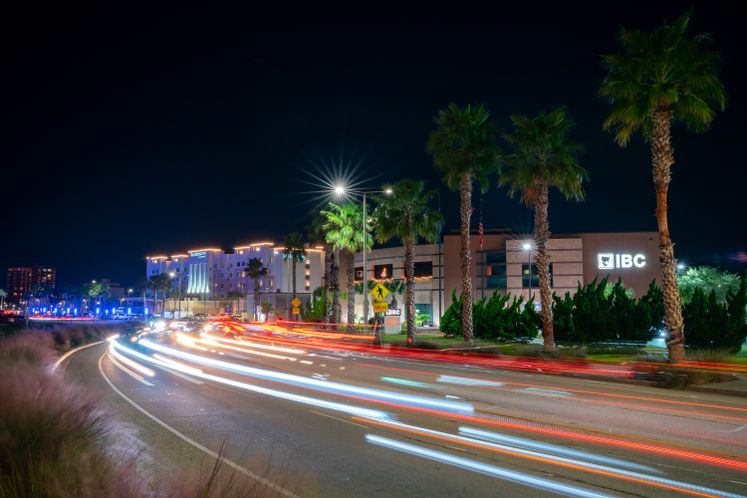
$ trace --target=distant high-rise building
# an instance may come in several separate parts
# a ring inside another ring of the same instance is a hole
[[[26,293],[36,286],[41,286],[47,289],[54,289],[56,284],[56,269],[46,266],[34,266],[32,267],[18,267],[8,268],[6,284],[9,302],[20,303],[23,299]]]

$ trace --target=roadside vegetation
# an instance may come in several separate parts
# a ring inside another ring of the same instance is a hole
[[[0,369],[3,379],[0,383],[0,496],[14,498],[112,497],[116,498],[149,497],[211,498],[224,497],[246,498],[277,496],[277,492],[211,459],[196,463],[195,469],[181,469],[172,479],[164,479],[162,475],[147,475],[137,463],[138,455],[134,450],[111,450],[120,446],[111,444],[115,435],[110,416],[84,389],[64,381],[63,376],[51,369],[60,351],[85,340],[102,337],[101,331],[90,331],[95,327],[81,327],[80,329],[47,331],[43,330],[26,331],[0,338]]]

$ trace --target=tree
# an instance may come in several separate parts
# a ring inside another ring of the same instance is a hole
[[[259,279],[264,278],[268,275],[268,270],[259,258],[250,258],[247,263],[246,267],[244,267],[244,275],[253,280],[253,298],[254,310],[253,314],[255,322],[259,320],[258,311],[260,296],[260,292]]]
[[[415,246],[420,238],[432,243],[436,241],[442,219],[440,213],[432,208],[429,204],[436,192],[426,190],[424,181],[419,180],[402,180],[392,186],[392,194],[375,196],[375,200],[378,204],[374,212],[376,239],[383,244],[394,237],[398,238],[404,246],[405,305],[407,329],[407,344],[412,345],[416,341],[414,253]]]
[[[331,273],[333,261],[333,251],[326,241],[326,234],[324,228],[326,219],[321,213],[317,213],[312,222],[308,232],[308,237],[310,242],[315,245],[323,245],[325,254],[324,259],[323,283],[324,291],[321,296],[322,300],[323,321],[328,322],[332,319],[329,315],[330,305],[328,299],[330,294],[331,280]]]
[[[537,254],[536,260],[539,283],[544,349],[547,353],[555,351],[553,328],[552,305],[549,277],[549,257],[547,253],[547,245],[550,235],[548,212],[549,208],[549,188],[554,187],[567,199],[579,201],[584,198],[583,181],[588,178],[588,172],[578,164],[577,157],[583,149],[580,145],[570,140],[569,134],[575,123],[567,116],[565,109],[561,107],[549,113],[542,112],[533,118],[521,115],[510,116],[515,132],[504,136],[513,149],[505,159],[506,164],[499,181],[499,185],[508,185],[510,197],[520,192],[522,202],[534,210],[534,243]]]
[[[303,238],[301,234],[297,232],[293,232],[285,236],[283,243],[284,247],[282,251],[283,259],[291,262],[292,286],[292,295],[295,300],[296,297],[296,263],[305,261],[307,255],[304,244]]]
[[[265,322],[268,322],[270,313],[274,311],[272,303],[268,302],[265,302],[261,304],[261,310],[265,317]]]
[[[462,284],[462,322],[465,341],[471,344],[474,341],[472,319],[473,288],[471,275],[470,222],[473,209],[471,199],[473,182],[477,180],[483,192],[487,190],[489,183],[489,175],[499,170],[500,149],[496,141],[498,130],[490,117],[489,111],[482,105],[461,108],[452,102],[446,109],[441,109],[433,121],[437,128],[430,135],[427,142],[426,150],[433,155],[434,166],[442,173],[445,182],[450,189],[460,191],[460,226],[461,244],[460,249]]]
[[[615,141],[621,146],[627,145],[633,134],[640,132],[646,142],[651,143],[653,180],[656,193],[656,214],[659,231],[659,252],[665,307],[665,324],[669,334],[667,343],[670,361],[678,361],[685,357],[685,338],[680,296],[677,285],[675,255],[668,225],[668,190],[674,158],[671,136],[671,124],[683,123],[689,131],[704,132],[713,120],[717,111],[725,108],[727,99],[724,87],[717,74],[720,56],[711,49],[712,39],[708,34],[690,35],[691,10],[671,23],[665,23],[651,33],[622,28],[619,37],[620,52],[603,56],[603,64],[607,74],[601,85],[600,94],[608,99],[612,108],[603,125],[605,129],[614,133]]]
[[[4,309],[5,302],[5,298],[6,298],[8,294],[4,289],[0,289],[0,310]]]
[[[704,267],[694,267],[688,268],[685,272],[678,275],[678,286],[682,300],[684,304],[690,302],[696,289],[701,289],[706,295],[714,292],[718,302],[724,303],[728,292],[736,292],[740,284],[740,277],[735,274],[720,270],[716,268],[703,266]]]
[[[347,303],[348,325],[354,325],[354,307],[355,303],[354,282],[354,254],[363,249],[363,215],[361,206],[351,201],[340,205],[333,203],[329,203],[329,209],[321,212],[326,218],[326,222],[323,227],[326,233],[326,241],[336,251],[344,252],[348,255],[347,276]],[[339,283],[333,291],[333,300],[339,300]],[[366,237],[367,248],[369,251],[372,245],[371,237]]]
[[[239,314],[236,310],[240,310],[239,300],[245,296],[245,292],[238,290],[232,290],[227,293],[227,297],[231,302],[232,310],[232,314]],[[234,301],[236,302],[236,309],[235,311],[233,307]]]
[[[148,282],[148,288],[152,290],[154,294],[154,309],[158,299],[158,292],[161,291],[162,301],[161,312],[162,314],[164,310],[165,292],[171,288],[171,279],[169,275],[165,273],[161,273],[151,276]]]
[[[92,299],[96,299],[98,304],[102,300],[106,300],[111,294],[110,286],[108,284],[99,282],[95,282],[90,285],[88,290],[88,294]]]

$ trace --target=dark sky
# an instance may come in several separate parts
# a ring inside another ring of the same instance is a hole
[[[599,54],[613,51],[619,26],[651,29],[666,18],[672,19],[692,4],[671,3],[619,4],[613,13],[603,1],[591,5],[526,2],[510,7],[475,8],[452,2],[452,9],[387,7],[356,10],[287,7],[281,11],[209,9],[94,10],[65,7],[7,13],[0,21],[2,54],[0,153],[3,219],[0,267],[41,263],[57,266],[59,280],[68,284],[103,277],[130,284],[143,274],[145,254],[167,253],[206,244],[226,247],[301,230],[308,224],[314,197],[305,193],[319,164],[361,163],[357,176],[372,188],[406,177],[419,177],[444,190],[442,205],[449,229],[457,228],[457,196],[445,189],[423,148],[435,113],[449,103],[486,103],[504,130],[512,113],[533,113],[565,105],[578,124],[573,137],[588,148],[581,162],[591,173],[586,202],[576,205],[552,195],[550,217],[553,233],[656,229],[648,148],[638,140],[621,150],[600,127],[609,106],[596,95],[601,75]],[[680,259],[724,265],[747,246],[744,206],[745,165],[741,149],[744,141],[745,87],[742,17],[727,3],[701,1],[695,4],[694,31],[711,31],[724,58],[722,76],[730,96],[729,107],[706,134],[696,135],[674,128],[676,160],[670,192],[670,223]],[[484,197],[484,226],[530,230],[531,213],[494,187]]]

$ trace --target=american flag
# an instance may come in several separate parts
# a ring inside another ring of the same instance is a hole
[[[483,225],[482,221],[479,222],[478,229],[479,241],[480,249],[482,252],[483,246],[484,234]]]

